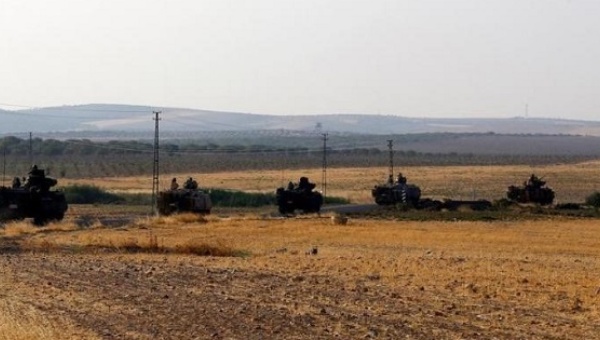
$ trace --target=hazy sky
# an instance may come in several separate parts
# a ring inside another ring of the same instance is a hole
[[[0,0],[0,104],[19,105],[34,107],[91,103],[120,103],[274,114],[366,113],[424,117],[502,117],[525,116],[527,106],[530,117],[600,119],[600,0],[207,0]]]

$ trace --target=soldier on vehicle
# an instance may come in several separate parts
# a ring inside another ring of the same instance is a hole
[[[308,192],[312,191],[315,187],[316,185],[313,183],[311,183],[309,182],[307,177],[301,177],[299,182],[298,187],[299,190]]]
[[[28,176],[39,177],[43,177],[45,176],[45,172],[43,169],[39,169],[37,165],[34,164],[31,168],[28,174],[30,175]]]
[[[542,180],[533,174],[531,174],[531,175],[528,181],[527,180],[527,185],[534,187],[539,187],[543,186],[546,182]]]
[[[184,184],[184,188],[187,189],[197,189],[198,187],[198,183],[191,177],[189,177]]]
[[[43,169],[39,169],[35,163],[31,168],[28,174],[29,175],[27,181],[25,185],[28,189],[33,191],[38,190],[49,189],[44,185],[45,181],[45,172]]]
[[[398,184],[406,184],[407,182],[407,178],[402,175],[402,173],[400,173],[398,174],[398,178],[397,180]]]
[[[170,185],[171,190],[177,190],[179,186],[178,182],[177,184],[177,179],[175,178],[173,178],[171,182],[171,187]]]
[[[20,177],[14,177],[12,183],[12,187],[13,189],[17,189],[21,187],[21,182],[19,178]]]
[[[37,165],[33,165],[28,174],[31,179],[32,177],[37,179],[40,178],[44,178],[45,176],[45,172],[43,169],[39,169]]]
[[[294,190],[295,187],[293,182],[291,181],[290,180],[287,186],[287,190]]]
[[[394,183],[393,175],[391,173],[388,177],[388,183],[389,185],[393,185]]]

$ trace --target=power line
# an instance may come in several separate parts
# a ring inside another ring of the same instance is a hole
[[[300,147],[281,147],[283,148],[261,149],[249,149],[229,148],[207,149],[203,148],[193,149],[171,149],[160,148],[159,152],[163,154],[178,154],[182,155],[199,154],[289,154],[322,153],[323,147],[308,148]],[[98,149],[139,153],[154,153],[154,148],[150,144],[142,145],[143,147],[139,148],[111,145],[107,143],[96,143],[73,140],[64,140],[59,142],[71,145],[85,147],[90,147]],[[351,151],[363,149],[359,144],[354,146],[336,147],[327,147],[328,151],[336,152]]]
[[[135,148],[127,147],[111,146],[105,145],[101,143],[92,143],[80,142],[73,140],[66,140],[61,143],[79,146],[90,147],[101,149],[116,151],[126,151],[144,153],[148,153],[153,152],[153,149],[148,146],[147,148]]]
[[[200,145],[196,148],[181,148],[176,144],[171,144],[175,148],[159,148],[159,153],[166,154],[177,154],[181,155],[200,154],[269,154],[273,155],[282,154],[291,155],[296,154],[319,153],[323,153],[323,146],[317,147],[302,147],[286,146],[270,148],[248,148],[228,147],[210,148]],[[68,139],[57,142],[78,147],[82,147],[99,149],[120,152],[145,153],[154,153],[155,150],[151,144],[134,141],[122,141],[94,142],[82,140]],[[375,149],[370,143],[365,145],[359,144],[345,145],[334,147],[326,146],[328,152],[338,152]],[[127,142],[132,142],[137,143],[139,147],[127,146]],[[28,143],[31,144],[31,139]],[[327,140],[329,140],[328,133]],[[33,137],[29,136],[25,138]]]

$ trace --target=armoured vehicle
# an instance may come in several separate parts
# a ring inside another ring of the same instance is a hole
[[[318,192],[312,190],[315,188],[315,184],[309,182],[307,177],[301,177],[299,183],[296,185],[290,181],[287,188],[280,187],[276,191],[276,199],[279,212],[284,215],[294,213],[296,209],[304,211],[304,213],[319,212],[323,203],[323,196]]]
[[[536,203],[542,205],[547,205],[552,204],[555,196],[555,194],[553,190],[545,186],[546,182],[532,174],[528,180],[523,183],[523,186],[519,187],[512,185],[508,187],[507,196],[508,199],[514,202],[521,203]]]
[[[158,205],[158,210],[161,215],[169,215],[181,212],[190,212],[204,214],[209,214],[212,208],[212,203],[209,195],[203,191],[195,189],[176,189],[174,190],[168,190],[159,192],[157,203]]]
[[[68,206],[64,193],[58,190],[49,190],[57,184],[57,180],[53,178],[45,176],[45,171],[34,166],[29,173],[29,176],[23,185],[18,177],[14,178],[12,187],[0,186],[0,221],[17,220],[27,218],[33,218],[34,224],[39,225],[43,225],[51,221],[58,221],[63,219]]]
[[[385,184],[377,185],[372,189],[372,197],[374,197],[375,201],[378,205],[393,205],[399,203],[403,203],[417,206],[421,197],[421,191],[418,186],[411,184],[407,184],[407,179],[401,174],[398,175],[398,179],[395,183],[391,174]]]
[[[203,191],[198,189],[192,189],[184,188],[182,189],[172,189],[159,192],[157,203],[158,209],[160,215],[169,215],[181,212],[189,212],[203,214],[210,214],[212,207],[212,203],[209,195]]]

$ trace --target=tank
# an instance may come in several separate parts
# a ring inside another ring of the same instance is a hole
[[[57,184],[57,180],[51,177],[46,177],[43,169],[39,169],[35,165],[30,172],[29,176],[22,186],[18,176],[14,178],[12,187],[0,186],[0,221],[18,220],[28,218],[32,218],[35,225],[43,225],[53,221],[59,221],[63,219],[68,207],[67,201],[63,192],[59,190],[49,190]]]
[[[519,203],[534,203],[542,205],[549,205],[553,203],[555,196],[555,194],[553,190],[545,186],[546,182],[532,174],[528,180],[523,183],[523,186],[520,187],[512,185],[508,187],[507,198],[511,201]]]
[[[289,183],[287,188],[280,187],[276,191],[276,198],[278,209],[281,214],[293,214],[297,210],[301,210],[305,213],[312,213],[319,212],[323,203],[323,196],[319,192],[312,190],[315,188],[315,184],[309,182],[307,177],[301,177],[299,182],[297,185],[291,182]]]
[[[372,189],[372,196],[378,205],[392,205],[400,203],[410,204],[414,206],[417,206],[421,197],[421,190],[418,186],[411,184],[407,184],[407,179],[401,174],[399,174],[398,179],[395,183],[391,174],[390,176],[385,184],[377,185]]]
[[[182,212],[189,212],[201,214],[210,214],[212,207],[212,202],[209,195],[203,191],[198,189],[191,189],[184,188],[180,189],[172,189],[159,192],[157,203],[158,207],[158,211],[160,215],[169,215]]]

